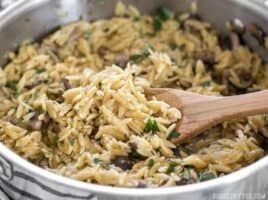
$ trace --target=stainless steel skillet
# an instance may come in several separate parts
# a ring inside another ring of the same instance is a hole
[[[59,176],[44,170],[26,161],[14,153],[2,144],[0,144],[0,185],[15,199],[43,199],[47,200],[76,199],[91,199],[95,198],[111,200],[116,199],[126,199],[130,200],[139,199],[153,199],[158,200],[167,199],[171,200],[184,199],[190,200],[235,199],[268,199],[268,193],[264,194],[268,187],[268,157],[265,157],[259,161],[243,169],[229,175],[206,182],[191,185],[169,188],[147,189],[132,189],[112,187],[91,184],[80,182]],[[5,54],[10,50],[14,50],[17,44],[26,39],[39,39],[61,25],[75,21],[81,18],[88,20],[93,20],[108,17],[113,15],[113,11],[117,0],[24,0],[17,3],[0,14],[0,65],[6,63]],[[246,24],[253,22],[263,27],[268,33],[268,7],[266,8],[263,0],[198,0],[199,14],[206,20],[213,23],[217,27],[220,32],[225,32],[224,25],[226,21],[237,18]],[[125,2],[135,5],[144,13],[152,12],[157,7],[163,4],[171,8],[175,11],[187,11],[192,0],[126,0]],[[246,34],[245,39],[249,45],[263,56],[264,58],[268,58],[266,53],[250,35]]]

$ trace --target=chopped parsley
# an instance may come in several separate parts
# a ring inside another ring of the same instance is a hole
[[[162,20],[160,18],[156,17],[153,19],[153,27],[155,32],[157,32],[161,30],[162,28]]]
[[[146,44],[144,48],[140,53],[134,54],[131,56],[130,55],[130,60],[134,62],[138,62],[141,61],[149,56],[150,54],[149,50],[152,49],[153,49],[151,45],[147,44]]]
[[[139,16],[135,16],[133,19],[134,22],[139,21],[140,21],[141,17]]]
[[[103,32],[108,32],[110,29],[107,27],[103,29]]]
[[[150,132],[155,133],[159,131],[160,131],[160,130],[156,121],[157,120],[148,119],[145,124],[144,132],[148,133],[148,132],[152,131]]]
[[[48,83],[52,83],[54,79],[53,78],[52,76],[48,76],[47,79]]]
[[[191,175],[190,170],[189,169],[185,169],[182,174],[181,177],[183,180],[190,180],[192,178]]]
[[[130,153],[128,155],[131,159],[136,160],[145,160],[146,158],[142,155],[138,153],[136,148],[132,147]]]
[[[147,167],[150,168],[152,168],[155,162],[153,159],[149,159],[147,163]]]
[[[54,134],[56,135],[53,134],[52,139],[52,144],[55,149],[58,145],[58,141],[59,139],[58,135]]]
[[[166,174],[170,174],[170,173],[174,172],[175,168],[175,167],[179,164],[173,161],[171,161],[168,163],[168,167],[166,171]]]
[[[10,88],[12,90],[17,90],[17,81],[9,81],[8,83],[7,81],[6,87]]]
[[[68,140],[70,145],[72,145],[73,146],[75,142],[75,139],[73,138],[69,138],[69,140]]]
[[[102,160],[98,158],[94,158],[93,161],[95,164],[99,164],[103,162]]]
[[[19,82],[15,81],[9,81],[8,83],[7,81],[6,87],[10,89],[11,90],[11,94],[14,96],[18,96],[19,94],[17,90],[17,83]]]
[[[85,30],[83,32],[85,38],[88,39],[89,39],[92,33],[93,32],[89,29]]]
[[[172,50],[175,50],[179,48],[179,47],[175,42],[171,42],[169,45]]]
[[[159,7],[156,11],[156,15],[153,20],[153,25],[152,23],[154,30],[155,31],[157,32],[161,30],[163,25],[162,23],[167,20],[173,17],[173,14],[168,8],[164,7]]]
[[[45,72],[47,70],[44,68],[37,68],[36,70],[37,71],[35,72],[39,74]]]
[[[149,37],[155,37],[156,35],[156,33],[154,32],[151,33],[149,32],[144,34]]]
[[[200,84],[202,87],[208,87],[212,84],[211,83],[210,81],[205,81]]]
[[[168,140],[172,140],[170,139],[176,138],[181,135],[179,134],[181,133],[177,132],[175,129],[173,130],[168,134],[167,139]]]
[[[94,158],[93,161],[96,165],[101,165],[104,169],[109,170],[110,169],[110,165],[107,163],[106,163],[102,160],[98,158]]]
[[[202,181],[210,180],[216,178],[216,175],[213,173],[209,171],[205,171],[205,172],[200,173],[199,179],[202,183]]]
[[[156,14],[159,18],[160,19],[164,21],[165,21],[173,17],[173,13],[169,8],[163,6],[159,7],[156,11]]]

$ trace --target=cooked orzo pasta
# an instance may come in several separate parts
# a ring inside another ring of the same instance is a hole
[[[166,8],[160,7],[153,16],[141,15],[136,8],[119,3],[116,8],[116,16],[108,19],[91,22],[80,21],[63,27],[40,42],[26,42],[21,45],[17,53],[9,53],[10,62],[0,70],[0,138],[2,142],[28,160],[46,169],[65,176],[87,182],[124,187],[153,187],[181,185],[208,180],[237,170],[263,157],[268,144],[268,119],[266,115],[256,116],[226,122],[211,129],[185,144],[176,146],[170,140],[180,134],[173,129],[182,116],[180,111],[157,99],[145,95],[144,88],[149,87],[172,87],[209,95],[234,95],[268,88],[268,73],[267,66],[260,57],[240,42],[239,34],[232,30],[229,38],[223,42],[222,38],[209,23],[201,21],[196,14],[184,14],[176,15]]]

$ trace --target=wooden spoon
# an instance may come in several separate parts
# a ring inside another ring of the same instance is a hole
[[[177,125],[176,130],[180,133],[178,137],[172,139],[172,142],[176,144],[180,144],[185,142],[190,139],[200,134],[206,130],[224,121],[247,116],[268,113],[268,90],[265,90],[258,92],[241,95],[234,96],[222,97],[202,95],[195,93],[175,89],[159,88],[150,88],[146,90],[147,94],[155,96],[158,99],[164,101],[173,107],[179,108],[182,112],[182,119]]]

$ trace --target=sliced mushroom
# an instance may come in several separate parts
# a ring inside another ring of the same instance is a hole
[[[222,83],[223,84],[228,87],[229,83],[229,79],[231,75],[230,69],[224,69],[222,75],[222,81],[221,79]]]
[[[42,44],[40,48],[38,49],[38,53],[40,54],[44,54],[49,56],[54,62],[55,63],[61,62],[60,61],[59,56],[57,54],[57,49],[56,45],[48,45]]]
[[[219,39],[219,44],[223,50],[229,49],[230,50],[235,49],[240,46],[241,42],[242,38],[241,40],[241,35],[238,34],[234,32],[230,32],[228,36],[220,36]]]
[[[56,133],[59,133],[61,130],[60,124],[56,122],[53,122],[52,127],[52,131]]]
[[[182,79],[179,81],[181,86],[183,89],[187,89],[191,87],[192,87],[192,83],[186,80]]]
[[[221,35],[219,35],[219,44],[222,49],[224,50],[228,49],[226,50],[230,49],[229,50],[232,48],[231,41],[229,36]]]
[[[42,120],[42,124],[43,128],[46,128],[49,124],[51,120],[50,116],[49,116],[47,112],[44,116],[44,118]]]
[[[36,111],[35,112],[35,113],[33,117],[26,122],[25,122],[24,126],[27,127],[25,128],[31,131],[39,131],[43,129],[43,128],[47,128],[49,124],[51,119],[50,118],[48,114],[47,113],[45,114],[43,119],[41,121],[39,118],[40,113]]]
[[[99,51],[97,51],[100,56],[102,57],[106,55],[108,50],[108,48],[103,46],[102,46],[97,50]]]
[[[65,78],[62,79],[62,80],[64,88],[64,90],[67,90],[71,88],[71,85],[69,80]]]
[[[264,45],[265,41],[265,37],[266,35],[263,29],[259,26],[256,24],[252,23],[248,25],[247,28],[247,29],[252,36],[258,41],[260,45]]]
[[[241,41],[239,35],[233,32],[231,32],[229,36],[230,37],[231,47],[233,49],[235,49],[240,46]]]
[[[49,81],[45,80],[37,80],[33,82],[24,86],[24,88],[29,89],[29,90],[34,88],[44,83],[47,83]]]
[[[253,84],[253,80],[251,75],[249,74],[244,74],[242,77],[241,75],[239,81],[235,78],[232,77],[232,75],[229,79],[230,83],[235,87],[238,89],[243,89],[243,90],[248,88],[249,87]]]
[[[129,61],[129,56],[128,56],[124,54],[119,54],[121,55],[116,56],[114,62],[115,64],[124,69],[127,65]]]
[[[83,33],[79,27],[77,26],[75,26],[69,34],[67,39],[63,45],[64,46],[66,47],[67,46],[72,43],[76,40],[78,40],[81,36],[82,38]]]
[[[205,49],[197,51],[194,53],[194,58],[198,60],[202,60],[205,64],[210,65],[212,65],[216,63],[215,58],[215,53],[212,51],[208,49]]]
[[[26,127],[27,129],[31,131],[38,131],[42,129],[42,121],[37,119],[31,119],[27,122]]]
[[[182,179],[178,181],[176,181],[176,184],[177,186],[182,185],[192,184],[196,182],[195,181],[194,179]]]
[[[241,35],[245,33],[245,27],[241,20],[240,20],[236,18],[232,20],[231,23],[231,27],[232,31],[240,35]]]
[[[148,187],[145,181],[141,180],[139,180],[137,186],[137,188],[144,188]]]
[[[129,156],[116,156],[112,161],[111,159],[111,163],[112,163],[116,166],[124,170],[128,170],[132,168],[135,163]]]

